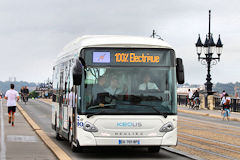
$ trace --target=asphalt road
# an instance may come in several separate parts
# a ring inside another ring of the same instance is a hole
[[[29,101],[26,105],[20,102],[19,104],[23,107],[23,108],[36,123],[40,126],[42,130],[44,130],[53,141],[60,147],[73,159],[145,159],[176,159],[180,160],[189,159],[187,158],[162,149],[159,153],[151,154],[153,153],[148,153],[147,150],[143,149],[134,149],[130,148],[122,149],[123,148],[115,149],[106,149],[88,150],[83,153],[76,153],[72,152],[69,145],[67,141],[62,140],[58,142],[55,138],[55,132],[51,127],[51,106],[42,102],[34,100],[29,100]]]
[[[240,159],[240,123],[236,121],[224,121],[220,119],[212,118],[204,116],[200,116],[196,115],[183,113],[179,112],[178,121],[178,145],[176,149],[193,154],[204,159],[230,159],[234,160],[236,159]]]

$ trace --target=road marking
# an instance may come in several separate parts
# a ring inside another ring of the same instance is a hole
[[[20,112],[24,117],[29,124],[34,130],[36,133],[42,140],[50,149],[56,156],[59,160],[71,160],[71,159],[58,145],[54,143],[40,127],[35,123],[32,119],[24,110],[17,102],[17,107]]]
[[[6,160],[6,149],[5,140],[4,125],[3,110],[2,104],[2,100],[0,100],[1,102],[0,101],[1,107],[0,105],[1,110],[0,108],[1,116],[0,114],[1,118],[1,160]]]
[[[189,123],[189,119],[193,124],[193,121],[197,123],[199,123],[203,124],[203,122],[206,124],[212,124],[214,126],[220,126],[224,128],[225,129],[229,129],[233,130],[237,129],[238,132],[240,128],[240,127],[236,126],[230,125],[226,123],[224,124],[223,122],[225,121],[220,121],[223,123],[221,124],[216,122],[212,122],[205,120],[198,120],[188,117],[179,116],[178,120],[183,121],[188,121]]]
[[[181,112],[189,114],[193,114],[197,115],[210,117],[213,118],[221,119],[224,117],[221,116],[209,113],[199,112],[197,112],[189,110],[182,109],[178,109],[178,112]],[[230,115],[229,120],[232,121],[240,121],[240,118],[232,117]]]
[[[186,147],[197,150],[207,153],[220,157],[222,157],[228,159],[235,160],[235,158],[225,155],[215,152],[210,151],[208,150],[193,146],[188,144],[183,144],[185,143],[178,142],[178,144],[183,146]]]
[[[7,141],[12,142],[38,142],[38,140],[36,136],[28,136],[14,135],[8,135],[7,137]]]
[[[187,136],[189,137],[198,138],[198,139],[207,141],[212,142],[217,144],[218,143],[223,145],[232,146],[230,147],[240,148],[240,146],[232,144],[226,143],[224,142],[211,139],[198,136],[192,135],[185,133],[182,132],[177,134]]]

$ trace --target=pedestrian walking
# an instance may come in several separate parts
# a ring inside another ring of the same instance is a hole
[[[224,97],[226,93],[225,90],[223,90],[221,95],[220,96],[221,99]]]
[[[15,90],[14,89],[14,84],[10,84],[10,88],[6,93],[4,98],[7,100],[8,113],[9,117],[9,124],[13,123],[12,124],[13,127],[14,125],[14,115],[16,111],[16,101],[19,101],[19,95],[17,91]]]
[[[223,116],[223,120],[224,120],[226,116],[228,121],[229,121],[230,113],[230,109],[231,99],[227,93],[226,92],[222,99],[221,104],[223,107],[222,112]]]

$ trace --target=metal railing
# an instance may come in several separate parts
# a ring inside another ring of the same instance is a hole
[[[183,105],[187,106],[188,101],[187,100],[187,95],[179,95],[178,93],[177,98],[177,104],[179,105]]]
[[[235,112],[240,112],[240,99],[238,98],[231,98],[231,100],[230,111]],[[222,106],[220,105],[221,101],[221,98],[216,96],[214,96],[214,103],[215,101],[214,107],[215,105],[214,109],[218,110],[222,109]]]
[[[240,112],[240,98],[231,98],[231,102],[230,109],[231,112]],[[179,105],[183,105],[187,106],[187,95],[185,94],[178,94],[177,97],[177,104]],[[214,98],[214,102],[213,100],[214,105],[214,109],[217,110],[221,110],[222,108],[221,104],[220,106],[221,100],[221,98],[217,96],[212,97]]]

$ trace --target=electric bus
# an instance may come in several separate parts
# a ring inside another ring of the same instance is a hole
[[[106,146],[139,147],[146,147],[149,152],[159,152],[161,146],[173,146],[177,145],[177,102],[176,89],[177,83],[184,84],[184,72],[182,58],[176,58],[173,48],[163,40],[145,37],[129,36],[101,35],[79,37],[66,45],[56,59],[53,68],[52,123],[52,127],[56,132],[56,137],[58,140],[63,138],[69,141],[72,151],[80,151],[84,148],[92,146],[102,147]]]

